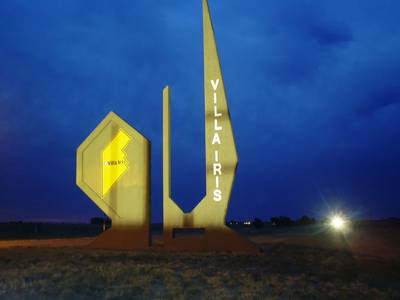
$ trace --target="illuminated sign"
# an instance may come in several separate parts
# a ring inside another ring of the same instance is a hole
[[[124,131],[120,129],[115,137],[107,146],[102,152],[103,170],[102,172],[103,176],[103,190],[103,196],[107,193],[116,181],[127,171],[129,162],[126,158],[126,154],[124,151],[125,147],[127,146],[131,139]]]
[[[206,195],[191,212],[185,213],[171,197],[170,188],[171,184],[170,177],[170,87],[165,87],[163,94],[164,103],[163,118],[163,179],[164,190],[163,200],[164,214],[163,218],[164,232],[164,248],[175,250],[215,251],[213,250],[242,251],[257,253],[259,250],[257,246],[245,238],[233,231],[225,225],[225,220],[238,160],[225,92],[224,83],[220,66],[212,24],[207,1],[203,0],[204,60],[205,115],[206,157]],[[198,233],[192,236],[180,235],[176,232],[186,231]]]
[[[150,177],[149,160],[150,145],[146,138],[111,111],[106,117],[85,140],[79,147],[77,151],[77,184],[88,196],[106,215],[112,219],[112,228],[99,236],[92,242],[91,246],[97,248],[122,249],[146,249],[151,245],[150,232],[150,198],[149,185]]]
[[[213,171],[213,175],[215,179],[215,183],[213,193],[213,200],[217,202],[222,200],[222,192],[220,188],[220,178],[222,175],[222,166],[219,160],[219,150],[217,145],[221,145],[221,139],[218,131],[222,131],[223,129],[218,123],[218,118],[222,117],[222,113],[218,112],[218,104],[217,89],[219,85],[220,80],[219,78],[215,80],[210,80],[213,90],[213,99],[214,115],[213,113],[214,119],[214,132],[211,144],[215,146],[214,154]]]

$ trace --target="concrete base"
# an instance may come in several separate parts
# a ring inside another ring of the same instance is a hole
[[[88,245],[89,248],[99,249],[120,250],[147,250],[151,247],[151,242],[150,233],[147,231],[140,231],[132,229],[115,229],[111,228],[103,233],[96,237],[95,240]]]
[[[255,254],[261,253],[261,249],[255,244],[239,234],[228,228],[224,229],[205,229],[204,235],[198,236],[182,236],[174,237],[173,234],[172,229],[164,231],[163,239],[164,241],[164,249],[172,251],[183,251],[206,252],[233,252]]]

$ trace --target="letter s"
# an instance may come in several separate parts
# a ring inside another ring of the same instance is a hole
[[[213,200],[217,202],[221,201],[222,199],[222,191],[219,189],[214,189],[213,194]]]

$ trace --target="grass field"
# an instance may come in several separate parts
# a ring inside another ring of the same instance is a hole
[[[354,230],[353,236],[339,238],[337,234],[322,233],[315,228],[282,230],[272,234],[264,232],[248,232],[251,238],[261,246],[264,252],[256,256],[228,253],[169,253],[158,250],[138,253],[114,251],[90,250],[79,247],[90,240],[80,239],[71,240],[71,247],[67,247],[65,241],[56,247],[47,247],[52,243],[37,245],[27,243],[22,247],[18,247],[18,242],[0,244],[0,299],[7,299],[400,299],[400,257],[398,252],[398,231],[375,227]],[[383,246],[385,251],[374,253],[367,249],[364,253],[362,247],[368,247],[375,237],[388,243]],[[368,233],[369,238],[361,239]]]

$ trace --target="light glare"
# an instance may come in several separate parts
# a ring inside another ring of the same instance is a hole
[[[344,229],[346,223],[343,217],[339,215],[336,215],[331,218],[330,225],[336,230],[340,230]]]

